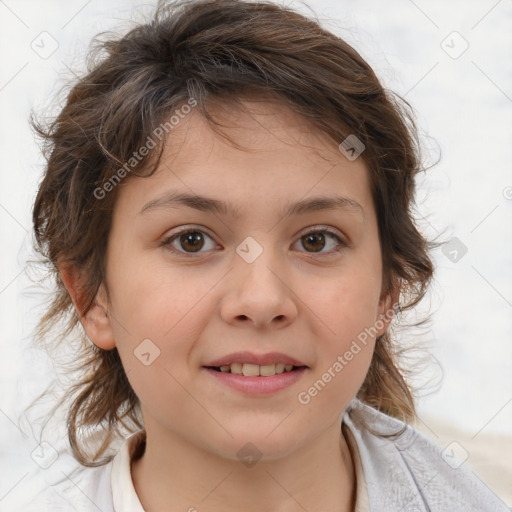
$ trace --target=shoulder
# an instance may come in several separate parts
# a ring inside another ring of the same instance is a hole
[[[510,512],[506,506],[479,478],[471,469],[467,463],[458,459],[451,451],[447,451],[411,426],[384,414],[354,398],[343,415],[343,421],[350,430],[356,441],[367,485],[370,510],[398,511],[399,510],[441,512]],[[403,431],[399,436],[391,435]]]

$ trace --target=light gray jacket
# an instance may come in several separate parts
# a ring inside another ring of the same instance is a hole
[[[367,486],[369,502],[371,512],[510,512],[509,508],[487,487],[465,462],[455,456],[452,449],[444,449],[413,428],[408,424],[404,433],[395,439],[389,438],[382,439],[360,426],[360,417],[373,430],[384,433],[392,433],[401,431],[405,424],[370,407],[355,398],[350,404],[343,416],[344,421],[357,442]]]

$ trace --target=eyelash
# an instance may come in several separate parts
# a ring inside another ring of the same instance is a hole
[[[338,248],[332,250],[326,253],[309,253],[311,258],[315,258],[334,255],[341,252],[351,245],[340,237],[337,232],[329,228],[325,227],[320,229],[314,229],[302,234],[299,239],[311,234],[326,233],[335,238],[339,243]],[[187,257],[197,257],[204,253],[188,253],[176,249],[171,245],[174,240],[185,234],[198,232],[207,235],[210,239],[212,237],[200,229],[194,228],[186,228],[168,237],[160,244],[173,253]]]

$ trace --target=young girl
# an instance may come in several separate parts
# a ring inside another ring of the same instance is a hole
[[[34,125],[47,144],[48,165],[34,204],[33,221],[38,248],[56,274],[57,294],[38,328],[41,340],[65,314],[69,320],[63,339],[76,327],[84,327],[74,362],[81,378],[69,392],[68,436],[73,455],[82,466],[43,489],[26,510],[100,510],[104,512],[333,511],[508,511],[467,465],[410,427],[415,414],[413,397],[399,364],[392,328],[396,313],[413,308],[426,293],[434,271],[428,251],[435,245],[420,234],[413,221],[414,180],[421,167],[416,128],[407,103],[382,87],[371,68],[352,47],[308,18],[274,3],[231,0],[203,0],[160,4],[152,21],[102,45],[89,71],[71,90],[64,108],[51,126]]]

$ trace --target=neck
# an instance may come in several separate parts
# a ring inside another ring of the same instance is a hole
[[[295,512],[299,510],[318,511],[352,511],[355,503],[355,472],[349,448],[341,430],[341,418],[319,437],[285,457],[272,460],[260,460],[251,466],[245,465],[238,460],[227,459],[190,443],[171,432],[147,431],[146,448],[141,457],[132,461],[131,470],[133,483],[145,512],[168,511],[230,512],[234,511],[259,512],[263,509],[278,512]]]

